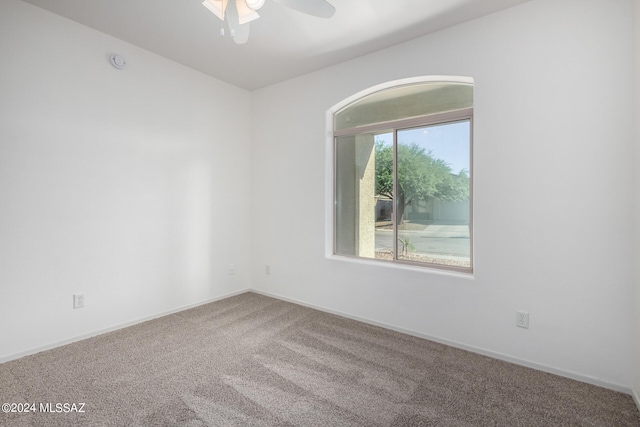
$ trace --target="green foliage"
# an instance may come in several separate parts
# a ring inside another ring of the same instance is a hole
[[[401,243],[402,244],[402,248],[401,250],[402,256],[407,257],[409,253],[409,251],[413,252],[416,248],[415,247],[408,236],[403,237],[405,238],[398,237],[398,239]]]
[[[393,151],[391,146],[385,144],[381,141],[375,141],[375,157],[376,187],[375,189],[376,195],[381,195],[393,199]]]
[[[399,145],[397,150],[398,159],[397,163],[398,173],[399,201],[403,207],[414,201],[422,200],[426,201],[435,198],[445,201],[453,202],[467,200],[469,196],[469,176],[464,170],[457,175],[453,174],[450,167],[444,160],[435,158],[431,151],[426,151],[416,143],[408,145]],[[375,149],[376,187],[376,194],[393,199],[393,147],[385,144],[381,141],[376,141]]]

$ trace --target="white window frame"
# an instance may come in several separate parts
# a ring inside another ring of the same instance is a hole
[[[473,107],[463,112],[447,112],[432,114],[428,119],[424,117],[401,119],[393,121],[393,127],[410,127],[415,124],[419,125],[446,122],[453,118],[467,117],[471,120],[470,163],[470,239],[470,268],[461,268],[435,264],[397,260],[393,262],[368,258],[335,254],[335,168],[335,137],[343,132],[334,130],[334,117],[335,113],[350,104],[362,98],[377,92],[401,86],[408,85],[435,82],[475,84],[473,78],[460,76],[420,76],[387,82],[365,89],[341,101],[329,109],[326,114],[325,179],[325,256],[330,259],[353,262],[363,264],[446,274],[463,275],[467,277],[473,277],[474,267],[474,237],[473,226],[474,220],[473,193]],[[368,126],[363,126],[361,130],[386,127],[380,123]]]

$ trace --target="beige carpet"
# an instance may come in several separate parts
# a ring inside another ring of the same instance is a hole
[[[3,402],[36,403],[36,409],[49,412],[0,414],[0,426],[18,426],[400,426],[640,426],[640,416],[630,396],[522,367],[252,293],[247,293],[0,365],[0,395]]]

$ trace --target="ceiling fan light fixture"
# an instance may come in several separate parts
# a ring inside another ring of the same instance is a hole
[[[245,0],[246,6],[250,9],[255,11],[258,10],[264,5],[265,1],[266,0]]]
[[[234,1],[237,9],[239,21],[239,25],[245,24],[259,18],[259,14],[254,10],[248,7],[247,3],[243,0],[204,0],[202,4],[210,11],[223,21],[225,21],[225,17],[229,1]],[[261,0],[263,4],[265,0]]]
[[[237,0],[236,3],[239,19],[239,25],[245,24],[259,18],[259,14],[248,6],[248,2],[244,0]]]
[[[266,0],[203,0],[202,4],[222,21],[222,27],[220,30],[221,37],[225,35],[224,25],[227,25],[234,41],[238,44],[245,44],[248,40],[250,29],[250,22],[260,17],[257,12],[264,4]],[[331,17],[335,12],[335,8],[326,0],[273,0],[276,2],[309,15],[326,18]]]
[[[224,18],[227,0],[204,0],[202,3],[205,7],[213,13],[220,19],[224,21]]]

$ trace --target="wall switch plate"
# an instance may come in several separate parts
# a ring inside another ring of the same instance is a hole
[[[516,314],[516,326],[518,327],[525,328],[529,328],[529,313],[524,311],[517,311]]]
[[[83,294],[74,294],[73,297],[73,305],[74,309],[77,308],[83,308],[85,305],[85,295]]]
[[[270,275],[271,273],[271,269],[270,265],[266,264],[268,265],[265,265],[265,274]]]

